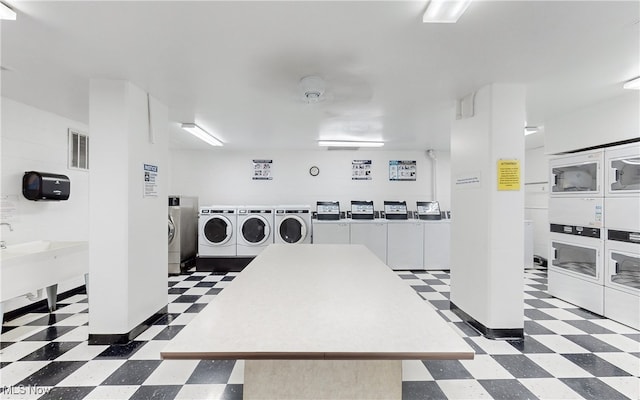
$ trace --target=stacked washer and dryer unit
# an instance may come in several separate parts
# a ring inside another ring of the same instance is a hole
[[[596,313],[618,321],[638,329],[640,324],[640,145],[636,143],[559,156],[550,160],[550,178],[551,190],[549,204],[550,237],[548,279],[549,294]]]
[[[623,323],[636,329],[640,329],[640,142],[631,145],[619,146],[605,149],[605,177],[606,189],[604,193],[605,221],[605,252],[604,261],[605,265],[604,288],[604,315],[609,318]]]

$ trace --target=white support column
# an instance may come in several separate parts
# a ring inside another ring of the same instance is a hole
[[[124,339],[134,336],[144,329],[144,322],[158,312],[166,311],[167,241],[166,232],[168,158],[168,120],[166,107],[129,82],[99,79],[93,79],[90,88],[90,222],[89,247],[90,271],[89,278],[91,290],[89,326],[90,342],[108,341],[112,338]],[[155,196],[145,191],[144,164],[158,166]]]
[[[451,136],[452,221],[451,234],[451,301],[453,309],[489,337],[508,337],[521,336],[524,323],[523,312],[524,190],[524,147],[525,91],[522,85],[494,84],[482,88],[475,93],[473,116],[453,121]],[[516,160],[520,167],[520,190],[501,190],[498,186],[498,164],[499,160]]]

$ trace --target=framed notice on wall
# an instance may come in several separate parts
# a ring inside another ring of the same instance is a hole
[[[265,159],[260,160],[254,159],[253,162],[252,180],[273,180],[272,171],[272,160],[263,160]]]
[[[372,160],[352,160],[352,180],[372,180]]]
[[[389,160],[389,181],[415,181],[417,173],[417,164],[415,160]]]

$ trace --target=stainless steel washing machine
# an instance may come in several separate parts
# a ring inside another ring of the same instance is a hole
[[[195,197],[179,196],[169,196],[168,201],[168,274],[179,274],[182,269],[190,265],[195,258],[197,249],[197,231],[198,209],[198,199]]]

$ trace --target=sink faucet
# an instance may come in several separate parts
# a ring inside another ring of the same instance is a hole
[[[8,226],[9,230],[9,231],[13,231],[13,229],[10,223],[5,222],[1,222],[3,223],[0,223],[0,226],[4,225]],[[0,249],[6,249],[6,243],[3,239],[3,241],[0,241]]]

